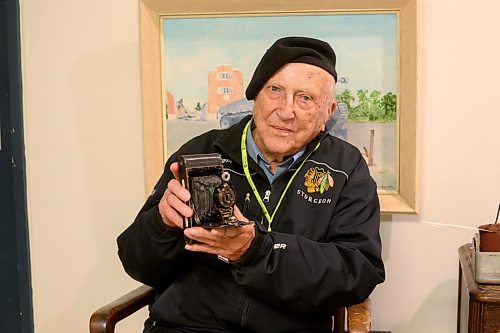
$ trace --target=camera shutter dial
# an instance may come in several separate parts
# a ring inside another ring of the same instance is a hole
[[[234,191],[227,183],[223,183],[218,189],[217,191],[218,201],[219,202],[221,206],[228,208],[233,207],[235,203],[236,195]]]

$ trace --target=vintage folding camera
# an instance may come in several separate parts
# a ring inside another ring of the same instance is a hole
[[[191,197],[188,204],[193,209],[194,213],[191,218],[185,217],[184,222],[184,228],[189,228],[195,226],[210,228],[229,227],[242,225],[247,223],[238,221],[234,215],[234,207],[236,200],[236,194],[230,182],[230,174],[223,169],[222,160],[220,155],[216,153],[208,154],[183,155],[179,157],[179,175],[182,186],[189,190]]]

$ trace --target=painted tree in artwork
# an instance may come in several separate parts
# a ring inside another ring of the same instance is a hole
[[[381,90],[372,90],[372,91],[360,89],[356,93],[356,97],[353,96],[349,90],[345,90],[337,96],[338,99],[344,102],[348,105],[349,111],[348,119],[351,121],[361,122],[365,121],[392,122],[396,120],[397,112],[397,97],[394,93],[389,92],[382,96]]]
[[[344,90],[343,90],[341,94],[337,95],[337,100],[340,101],[344,102],[347,106],[349,111],[350,109],[351,111],[352,104],[355,100],[355,98],[352,94],[350,90],[346,89]]]
[[[384,114],[384,118],[390,121],[396,120],[397,112],[397,96],[391,92],[389,92],[383,96],[381,103],[381,106],[383,110]]]

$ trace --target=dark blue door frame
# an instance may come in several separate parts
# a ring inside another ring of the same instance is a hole
[[[29,247],[26,201],[26,186],[23,129],[22,108],[21,54],[20,50],[19,17],[19,0],[0,0],[0,7],[0,180],[0,332],[18,333],[33,333],[33,318]]]

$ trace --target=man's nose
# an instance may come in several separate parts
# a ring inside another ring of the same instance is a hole
[[[294,96],[289,94],[282,100],[281,106],[278,110],[278,114],[280,118],[285,119],[283,120],[294,118],[295,116],[295,105]]]

